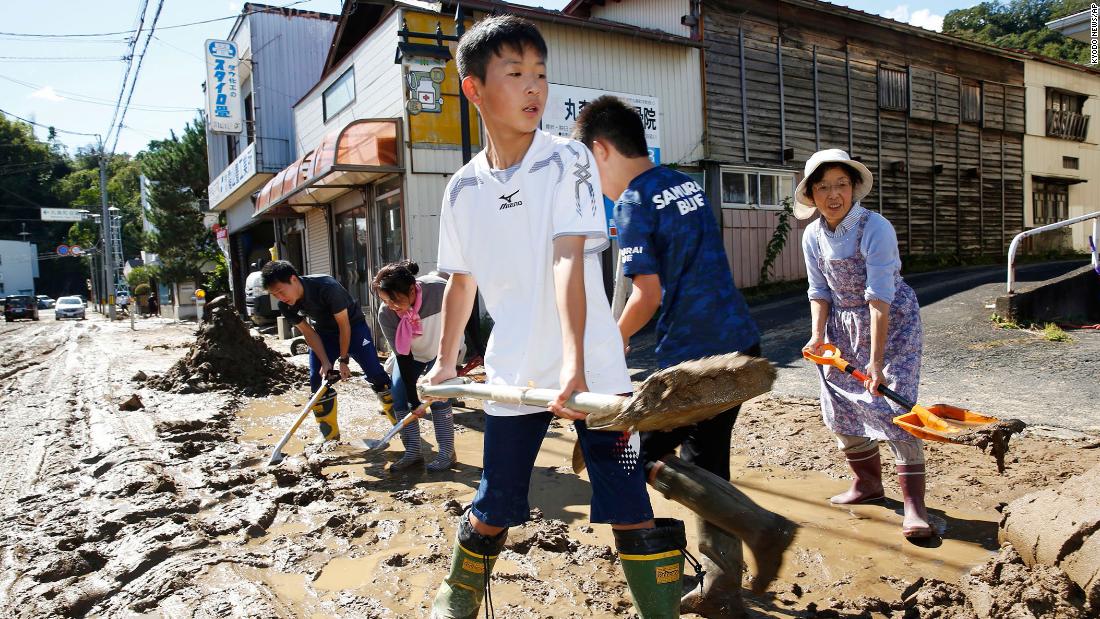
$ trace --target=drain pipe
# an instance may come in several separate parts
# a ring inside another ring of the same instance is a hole
[[[1014,260],[1020,241],[1024,238],[1092,219],[1093,223],[1092,239],[1100,239],[1100,211],[1095,212],[1022,232],[1015,236],[1011,242],[1008,252],[1007,279],[1007,294],[1013,294],[1015,282]],[[1094,243],[1091,249],[1091,264],[1094,269],[1100,269],[1100,256]]]

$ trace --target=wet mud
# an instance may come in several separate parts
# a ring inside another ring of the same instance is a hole
[[[630,431],[664,431],[705,420],[770,390],[778,372],[766,359],[737,354],[714,356],[682,363],[652,373],[619,408],[590,415],[586,421],[591,428]]]
[[[290,364],[279,354],[267,346],[262,338],[252,335],[231,308],[223,301],[223,297],[213,301],[204,308],[204,320],[201,324],[195,341],[186,354],[163,375],[150,378],[144,382],[153,388],[174,393],[192,393],[218,389],[231,389],[244,395],[257,396],[282,393],[305,378],[302,368]]]
[[[287,457],[278,467],[265,467],[272,448],[310,396],[303,384],[278,396],[248,398],[232,392],[174,393],[156,390],[133,378],[139,368],[152,375],[166,370],[191,350],[145,346],[194,337],[180,325],[131,334],[118,325],[67,323],[17,352],[0,349],[0,359],[46,360],[0,382],[0,406],[7,412],[0,427],[0,552],[0,615],[16,617],[228,617],[424,617],[450,560],[458,516],[474,497],[481,471],[483,414],[474,400],[455,408],[457,466],[433,475],[420,468],[391,474],[387,466],[402,454],[399,439],[382,453],[367,453],[361,439],[378,438],[389,428],[366,381],[348,380],[339,393],[343,442],[319,445],[310,419],[284,449]],[[816,401],[762,397],[746,403],[734,431],[732,455],[735,484],[761,506],[790,518],[800,529],[775,582],[761,595],[748,593],[752,572],[745,572],[745,600],[751,617],[1072,617],[1091,616],[1080,587],[1059,568],[1030,564],[997,540],[1002,506],[1044,488],[1058,485],[1100,464],[1097,436],[1056,440],[1026,431],[1014,438],[1003,476],[972,446],[928,444],[929,506],[939,545],[918,547],[902,539],[899,491],[888,464],[884,469],[888,499],[882,505],[834,506],[826,498],[848,486],[846,467],[824,425]],[[570,425],[554,423],[536,460],[531,487],[531,521],[511,530],[492,582],[495,614],[500,618],[630,617],[633,613],[608,526],[588,523],[590,481],[569,471],[574,433]],[[691,512],[651,491],[655,514],[687,520],[689,548],[696,549]],[[136,392],[146,408],[119,412],[117,403]],[[420,422],[426,452],[435,449],[432,423]]]
[[[952,437],[952,441],[959,444],[973,446],[993,456],[996,462],[999,474],[1005,472],[1005,459],[1009,449],[1009,442],[1013,434],[1017,434],[1023,431],[1026,426],[1023,421],[1017,419],[1001,420],[990,425],[972,429],[957,436]]]

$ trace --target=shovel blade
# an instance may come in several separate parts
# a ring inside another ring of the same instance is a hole
[[[926,440],[942,442],[952,442],[959,435],[979,427],[998,422],[997,418],[992,417],[957,407],[944,404],[937,404],[930,407],[914,406],[910,412],[894,417],[894,423],[916,437]]]
[[[364,444],[369,452],[374,452],[384,450],[388,445],[390,441],[385,441],[374,439],[364,439]]]

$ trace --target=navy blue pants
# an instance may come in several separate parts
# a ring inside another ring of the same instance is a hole
[[[367,380],[376,392],[390,387],[390,379],[378,359],[370,329],[364,321],[352,325],[348,354],[361,368]],[[339,332],[319,332],[327,357],[338,371],[337,359],[339,355]],[[311,391],[315,392],[320,387],[321,379],[318,373],[321,366],[319,359],[311,349],[309,354],[310,378]]]

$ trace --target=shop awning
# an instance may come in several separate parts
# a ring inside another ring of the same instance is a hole
[[[253,217],[269,217],[286,216],[291,211],[303,212],[313,207],[327,204],[347,192],[361,187],[385,175],[403,171],[400,149],[400,125],[397,119],[373,120],[366,119],[354,121],[341,129],[326,134],[316,149],[308,153],[275,176],[259,192]]]

